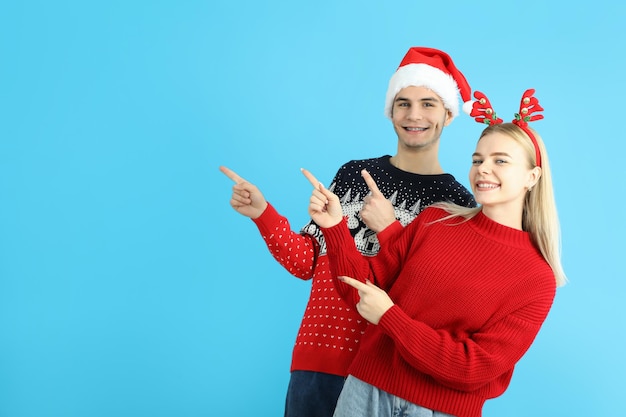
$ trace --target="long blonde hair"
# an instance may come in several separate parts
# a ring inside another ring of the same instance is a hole
[[[527,192],[525,197],[522,218],[522,229],[530,234],[532,240],[552,269],[558,286],[564,285],[567,281],[561,262],[561,243],[560,228],[556,205],[548,156],[543,140],[535,130],[527,127],[533,134],[539,147],[541,162],[541,176],[531,191]],[[507,135],[523,146],[527,154],[530,168],[537,165],[534,146],[528,135],[519,127],[512,123],[502,123],[488,126],[482,133],[479,140],[491,133],[499,133]],[[450,214],[447,218],[459,216],[469,220],[482,210],[482,207],[470,208],[456,205],[451,203],[441,202],[432,205],[442,208]]]

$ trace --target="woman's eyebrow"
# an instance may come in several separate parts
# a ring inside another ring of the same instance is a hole
[[[510,154],[509,154],[505,152],[493,152],[488,156],[505,156],[510,157]],[[471,155],[474,156],[482,156],[482,154],[478,152],[475,152]]]

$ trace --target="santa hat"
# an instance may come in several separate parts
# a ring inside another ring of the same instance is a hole
[[[423,47],[411,47],[404,57],[397,70],[391,78],[387,92],[385,106],[385,115],[390,118],[394,100],[398,92],[407,86],[420,86],[428,88],[437,94],[442,100],[446,109],[450,111],[453,119],[459,112],[458,96],[463,100],[463,111],[469,115],[472,109],[471,89],[463,74],[456,68],[450,56],[444,52],[436,49]]]

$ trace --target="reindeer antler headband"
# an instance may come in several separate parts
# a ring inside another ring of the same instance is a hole
[[[519,113],[515,113],[515,118],[511,121],[518,126],[530,137],[535,149],[537,166],[541,167],[541,161],[540,152],[537,140],[528,127],[528,122],[544,119],[542,114],[532,114],[545,110],[538,104],[538,99],[533,96],[535,89],[528,89],[523,94],[520,105]],[[485,95],[478,91],[474,91],[474,97],[478,100],[473,103],[472,110],[470,116],[474,117],[477,122],[491,125],[503,123],[502,119],[498,118],[489,101]]]

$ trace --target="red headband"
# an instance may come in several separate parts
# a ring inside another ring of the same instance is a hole
[[[518,126],[530,137],[535,149],[537,166],[541,167],[541,161],[540,152],[537,140],[528,127],[528,122],[543,119],[543,115],[539,114],[532,114],[538,112],[543,111],[543,109],[539,104],[537,99],[533,96],[535,89],[528,89],[523,94],[520,105],[519,113],[515,113],[515,119],[511,122]],[[491,125],[503,123],[502,119],[498,118],[489,101],[485,95],[478,91],[474,91],[474,97],[478,100],[473,103],[473,107],[470,116],[474,117],[477,122]]]

